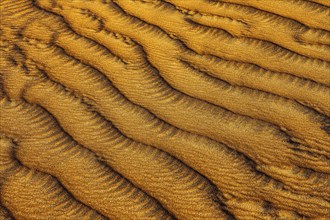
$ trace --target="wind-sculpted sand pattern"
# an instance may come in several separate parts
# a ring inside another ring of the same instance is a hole
[[[0,135],[0,219],[48,220],[115,219],[129,220],[168,219],[206,220],[223,219],[330,219],[330,0],[83,0],[1,0]]]

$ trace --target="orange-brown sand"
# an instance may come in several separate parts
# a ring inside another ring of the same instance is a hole
[[[80,220],[84,219],[157,220],[174,219],[193,220],[240,219],[244,220],[265,219],[291,220],[298,219],[330,219],[330,0],[1,0],[0,23],[1,44],[0,69],[0,220],[14,219],[23,220]]]

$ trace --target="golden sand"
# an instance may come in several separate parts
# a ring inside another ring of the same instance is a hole
[[[44,220],[119,219],[149,220],[176,219],[194,220],[237,219],[330,219],[330,0],[1,0],[0,115],[0,219]]]

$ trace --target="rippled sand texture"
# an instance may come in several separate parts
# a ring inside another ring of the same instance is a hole
[[[171,219],[202,220],[225,219],[329,219],[330,209],[330,0],[83,0],[1,0],[0,137],[0,219],[47,220],[117,219],[154,220]]]

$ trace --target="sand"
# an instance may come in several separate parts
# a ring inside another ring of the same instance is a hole
[[[0,110],[0,219],[45,220],[118,219],[127,220],[172,219],[199,220],[234,219],[330,219],[330,0],[82,0],[1,0]]]

